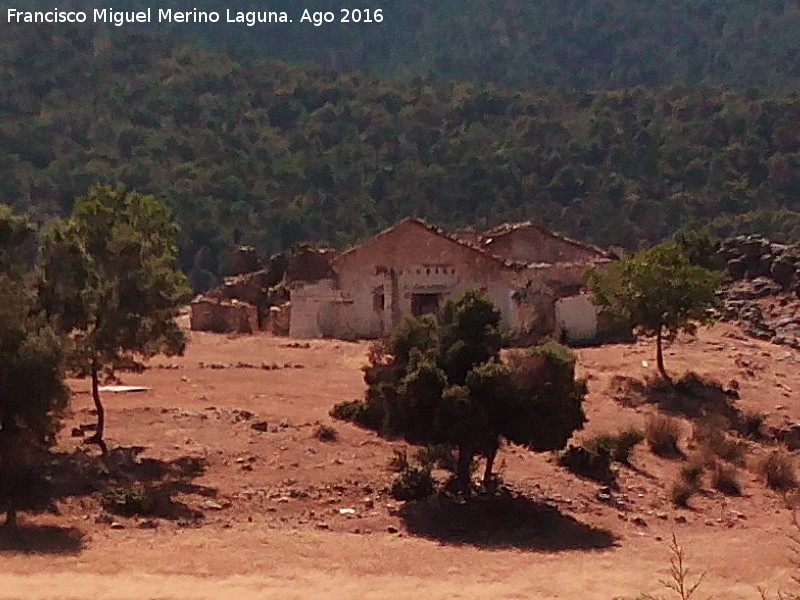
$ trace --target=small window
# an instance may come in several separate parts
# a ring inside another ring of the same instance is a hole
[[[379,312],[383,312],[385,308],[385,297],[383,291],[378,291],[373,294],[373,307],[374,311]]]

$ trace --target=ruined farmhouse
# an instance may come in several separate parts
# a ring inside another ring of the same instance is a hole
[[[192,306],[193,329],[209,329],[212,322],[217,329],[247,332],[262,329],[299,338],[328,337],[346,339],[380,338],[393,330],[406,315],[434,314],[445,299],[464,290],[477,288],[486,292],[501,311],[503,326],[510,336],[524,342],[552,334],[573,342],[593,340],[599,331],[597,310],[583,290],[585,271],[609,262],[610,254],[596,247],[561,236],[531,222],[508,224],[484,232],[468,231],[447,232],[417,219],[409,218],[342,253],[315,251],[305,247],[286,264],[278,295],[267,283],[275,284],[276,275],[266,276],[267,270],[237,276],[222,287],[196,299]],[[256,282],[255,287],[241,282]]]
[[[291,315],[289,332],[292,337],[378,338],[393,330],[405,316],[436,312],[444,299],[465,290],[475,288],[485,291],[501,311],[503,326],[511,336],[521,340],[556,333],[574,341],[592,339],[597,333],[597,313],[589,298],[581,292],[587,268],[608,262],[610,256],[601,249],[560,236],[530,222],[502,226],[484,233],[468,232],[450,233],[410,217],[332,259],[330,277],[312,283],[297,281],[291,287]]]

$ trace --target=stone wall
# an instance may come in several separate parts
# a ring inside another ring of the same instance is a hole
[[[190,326],[192,330],[201,331],[210,331],[220,333],[255,333],[259,328],[258,312],[256,306],[245,302],[205,297],[200,296],[190,304]]]

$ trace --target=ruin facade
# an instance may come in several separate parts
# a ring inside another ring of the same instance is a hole
[[[446,298],[475,287],[486,292],[501,312],[503,328],[514,338],[524,341],[552,335],[574,342],[586,341],[598,336],[597,310],[583,290],[585,270],[610,262],[609,254],[598,248],[557,235],[533,223],[506,225],[484,233],[468,232],[449,233],[410,217],[331,260],[331,276],[313,282],[295,281],[289,286],[291,301],[290,336],[299,338],[328,337],[347,339],[379,338],[391,332],[405,316],[435,313]]]

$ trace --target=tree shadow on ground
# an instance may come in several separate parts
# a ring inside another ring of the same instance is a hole
[[[551,505],[518,495],[500,494],[474,497],[462,503],[443,496],[435,496],[425,500],[406,503],[399,512],[410,534],[453,545],[471,545],[483,548],[513,548],[530,551],[596,550],[611,548],[616,540],[611,532],[582,523]]]
[[[84,537],[82,532],[76,528],[25,524],[15,528],[5,527],[0,527],[0,552],[18,552],[34,554],[77,554],[84,548]]]
[[[737,390],[723,387],[721,383],[693,372],[689,372],[673,382],[666,381],[659,377],[653,377],[642,380],[621,376],[615,376],[610,383],[610,395],[624,406],[636,407],[648,404],[654,405],[664,412],[683,416],[693,420],[698,420],[710,417],[724,418],[731,428],[745,432],[745,420],[741,410],[734,403],[739,396]]]
[[[134,446],[112,448],[106,457],[99,456],[88,450],[80,449],[70,453],[45,453],[38,462],[39,466],[32,470],[24,485],[18,488],[14,493],[15,504],[19,510],[29,512],[56,511],[56,503],[67,498],[96,497],[99,510],[127,516],[139,516],[156,517],[171,520],[187,520],[197,523],[203,516],[202,512],[191,507],[175,496],[195,495],[208,498],[216,496],[216,489],[196,484],[192,481],[206,470],[206,462],[202,457],[184,456],[169,460],[139,457],[146,448]],[[137,502],[109,502],[108,497],[123,498],[132,496]]]

